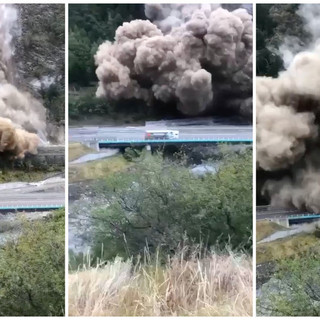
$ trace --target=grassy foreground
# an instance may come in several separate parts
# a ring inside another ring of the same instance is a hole
[[[252,263],[250,258],[244,255],[235,255],[231,253],[222,255],[211,253],[200,259],[196,252],[186,260],[183,253],[177,254],[164,265],[156,262],[147,261],[135,264],[130,260],[124,261],[117,257],[113,262],[109,262],[96,267],[90,267],[69,275],[69,316],[75,316],[251,316],[253,307],[252,286]]]

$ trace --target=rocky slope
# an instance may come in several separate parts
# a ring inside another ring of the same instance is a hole
[[[65,69],[65,11],[64,4],[17,4],[18,14],[18,31],[14,38],[14,53],[13,60],[16,73],[15,81],[17,86],[31,92],[35,97],[43,99],[45,107],[50,110],[49,117],[57,123],[64,121],[64,114],[65,110],[64,105]]]

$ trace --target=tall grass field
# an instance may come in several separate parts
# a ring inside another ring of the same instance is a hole
[[[252,285],[252,259],[246,255],[238,255],[230,252],[222,254],[208,253],[201,256],[197,250],[191,252],[186,247],[178,253],[167,259],[167,263],[161,263],[159,258],[152,259],[148,254],[143,258],[136,261],[116,258],[112,262],[100,263],[94,267],[86,266],[69,275],[69,316],[75,316],[251,316],[253,308]]]

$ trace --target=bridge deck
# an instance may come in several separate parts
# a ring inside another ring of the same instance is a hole
[[[177,139],[167,140],[163,139],[149,140],[102,140],[98,141],[99,148],[115,147],[136,146],[140,146],[151,145],[155,146],[162,145],[169,145],[190,144],[194,144],[217,143],[251,143],[254,141],[251,139],[247,139],[225,138],[218,138],[216,139]]]
[[[0,206],[0,212],[3,213],[25,212],[39,212],[56,210],[60,209],[64,207],[64,205],[42,205],[36,206]]]
[[[47,193],[45,192],[24,193],[20,192],[13,192],[9,194],[4,191],[0,198],[0,211],[4,212],[27,211],[45,211],[57,209],[65,207],[65,197],[64,193],[52,192]]]
[[[270,206],[257,206],[256,211],[256,216],[257,220],[270,219],[285,219],[292,220],[301,219],[315,219],[320,218],[320,213],[316,213],[305,211],[301,211],[297,209],[279,208],[274,207]]]

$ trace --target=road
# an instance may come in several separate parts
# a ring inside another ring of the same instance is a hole
[[[41,209],[63,207],[65,204],[65,180],[61,177],[54,177],[46,180],[34,183],[26,183],[22,182],[6,183],[0,185],[0,210],[16,209],[41,208]]]
[[[177,123],[172,124],[172,123],[163,122],[157,123],[155,122],[150,125],[133,127],[102,127],[104,126],[96,127],[91,126],[83,127],[73,127],[69,128],[69,141],[74,142],[83,142],[88,143],[101,140],[121,140],[125,141],[144,140],[144,135],[146,130],[163,130],[161,129],[175,130],[179,130],[179,139],[186,140],[205,139],[210,140],[223,139],[227,140],[231,139],[242,140],[252,140],[252,125],[233,125],[222,123],[217,123],[206,125],[199,125],[195,124],[189,125],[184,125]]]
[[[273,207],[269,206],[258,206],[256,210],[256,219],[259,220],[270,219],[285,218],[291,216],[301,216],[309,214],[309,215],[312,213],[303,212],[296,209],[278,208]]]

